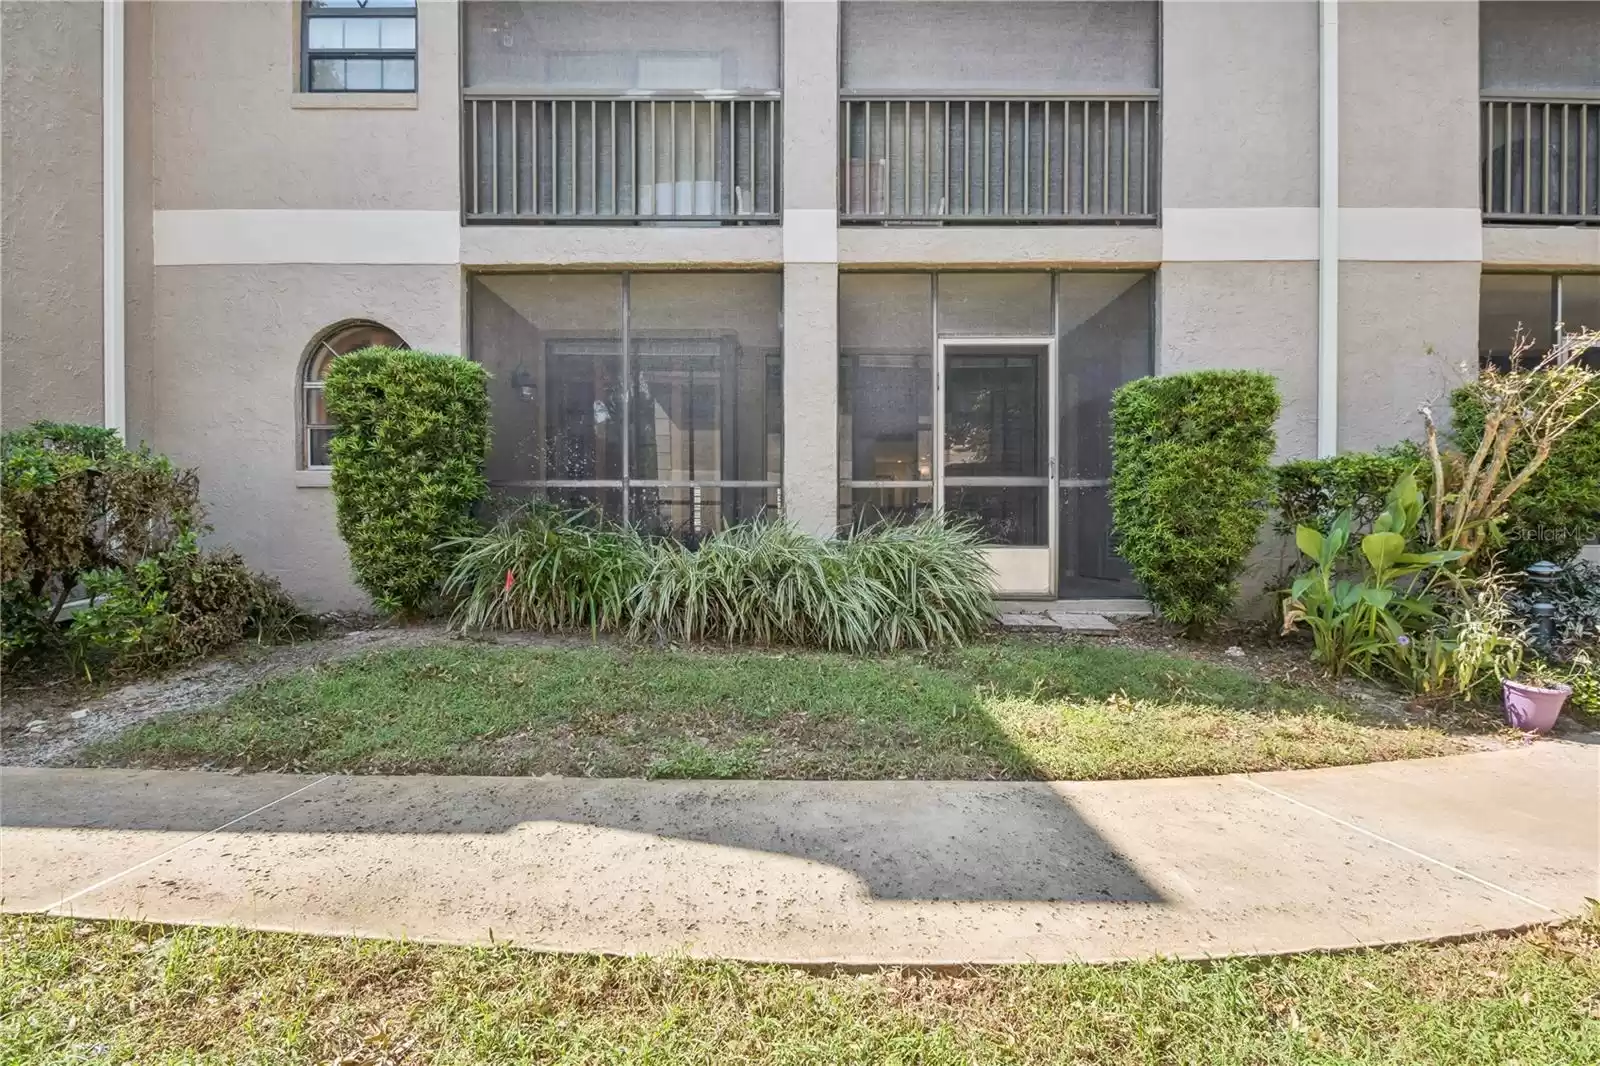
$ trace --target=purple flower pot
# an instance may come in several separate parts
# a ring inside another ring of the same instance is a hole
[[[1551,687],[1541,687],[1504,679],[1503,690],[1505,718],[1508,725],[1525,732],[1546,733],[1552,729],[1566,700],[1572,691],[1569,685],[1561,684]]]

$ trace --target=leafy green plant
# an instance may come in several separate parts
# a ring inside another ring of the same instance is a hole
[[[1352,512],[1352,533],[1366,533],[1386,506],[1389,491],[1404,473],[1419,471],[1427,461],[1420,446],[1409,440],[1373,452],[1346,452],[1330,457],[1289,461],[1274,469],[1273,507],[1275,532],[1291,537],[1300,525],[1326,530],[1343,511]]]
[[[1113,405],[1113,456],[1112,505],[1120,552],[1163,616],[1189,630],[1203,630],[1229,611],[1237,595],[1237,580],[1255,543],[1272,485],[1270,459],[1275,447],[1274,423],[1280,406],[1274,377],[1253,371],[1203,371],[1137,380],[1117,389]]]
[[[1460,583],[1454,602],[1444,610],[1444,618],[1416,641],[1411,676],[1403,679],[1413,691],[1424,695],[1466,700],[1482,700],[1497,696],[1499,682],[1518,673],[1527,654],[1526,634],[1509,601],[1507,580],[1494,572]]]
[[[404,614],[418,614],[432,603],[453,559],[441,548],[477,531],[470,510],[488,491],[484,473],[488,441],[488,400],[484,368],[464,358],[397,349],[369,348],[342,356],[332,363],[324,386],[328,413],[339,426],[331,445],[332,479],[338,530],[348,546],[357,582],[381,609]]]
[[[890,609],[877,620],[876,646],[891,648],[959,644],[981,632],[992,623],[991,571],[984,552],[982,537],[970,523],[923,514],[909,523],[884,522],[866,527],[841,542],[847,564],[886,592]]]
[[[144,447],[126,449],[115,431],[100,427],[41,422],[0,437],[4,477],[0,492],[0,615],[7,661],[29,654],[50,662],[62,655],[74,671],[90,676],[106,672],[128,673],[182,661],[232,643],[250,632],[285,636],[305,628],[306,620],[276,582],[250,572],[236,552],[200,550],[197,537],[205,530],[197,476]]]
[[[1430,542],[1436,546],[1466,551],[1469,557],[1490,551],[1505,543],[1505,526],[1528,488],[1572,436],[1600,414],[1600,376],[1581,362],[1583,354],[1600,346],[1600,332],[1588,331],[1563,335],[1530,368],[1523,357],[1534,345],[1520,330],[1513,341],[1511,373],[1488,366],[1463,398],[1462,427],[1455,438],[1460,450],[1441,446],[1441,434],[1430,405],[1422,406],[1434,497],[1428,525]],[[1579,535],[1577,529],[1534,530],[1533,542],[1558,535]],[[1569,472],[1581,483],[1593,484],[1593,469],[1581,466]],[[1589,529],[1589,520],[1580,515],[1573,519]],[[1513,566],[1520,553],[1506,561]],[[1581,501],[1579,511],[1590,505]]]
[[[989,571],[978,535],[968,526],[928,517],[908,524],[876,526],[838,540],[822,539],[780,522],[751,523],[712,533],[693,546],[616,526],[597,516],[539,505],[501,520],[486,533],[448,543],[457,558],[443,588],[457,603],[453,621],[467,629],[588,629],[670,641],[787,644],[858,651],[959,643],[982,631],[990,623]]]
[[[1407,473],[1392,488],[1384,511],[1374,520],[1373,531],[1359,539],[1360,578],[1341,577],[1341,563],[1351,536],[1353,517],[1348,510],[1341,513],[1325,532],[1303,525],[1296,530],[1296,545],[1315,565],[1294,581],[1284,600],[1284,633],[1304,622],[1313,635],[1314,659],[1336,677],[1351,669],[1371,678],[1381,667],[1397,677],[1412,677],[1417,649],[1412,647],[1413,636],[1431,629],[1438,619],[1438,605],[1426,588],[1409,579],[1462,558],[1464,551],[1412,552],[1408,534],[1417,529],[1426,505],[1413,476]]]
[[[1600,407],[1600,376],[1588,384],[1590,410],[1564,435],[1554,441],[1547,460],[1507,502],[1503,521],[1498,525],[1491,545],[1499,550],[1499,565],[1518,571],[1544,558],[1562,565],[1577,556],[1584,545],[1600,534],[1600,442]],[[1452,418],[1450,441],[1455,450],[1470,456],[1484,436],[1485,422],[1483,387],[1476,381],[1455,391],[1451,396]],[[1526,438],[1513,441],[1506,456],[1506,466],[1521,469],[1532,457],[1536,444]]]
[[[89,571],[81,578],[88,603],[74,613],[66,630],[66,654],[74,672],[91,679],[101,666],[141,667],[151,665],[165,656],[167,638],[175,627],[175,619],[167,610],[167,596],[158,559],[145,559],[129,572],[110,568]]]
[[[447,542],[444,549],[456,559],[444,583],[444,595],[456,601],[453,622],[466,629],[586,629],[613,632],[627,627],[629,602],[649,563],[649,546],[635,530],[605,523],[597,514],[565,511],[545,502],[502,518],[486,533]]]
[[[0,578],[15,594],[49,601],[48,618],[53,620],[76,589],[81,575],[92,570],[115,569],[126,571],[166,549],[185,533],[203,528],[197,476],[144,447],[128,450],[111,430],[46,423],[38,424],[0,436],[0,567]]]

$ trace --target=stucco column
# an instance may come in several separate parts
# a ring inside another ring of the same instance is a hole
[[[784,453],[783,494],[786,517],[801,528],[818,533],[830,533],[837,525],[838,342],[837,337],[838,254],[837,159],[839,0],[784,0],[783,147],[782,201],[784,272]]]
[[[1479,110],[1480,76],[1479,9],[1475,2],[1344,3],[1340,22],[1341,204],[1339,449],[1369,449],[1420,435],[1419,401],[1442,399],[1476,364],[1483,226],[1480,203]]]

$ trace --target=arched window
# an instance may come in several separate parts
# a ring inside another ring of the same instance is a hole
[[[330,465],[329,446],[335,427],[328,417],[324,400],[324,381],[329,365],[338,356],[367,347],[407,348],[406,343],[392,330],[374,322],[358,321],[342,323],[326,331],[313,343],[304,360],[301,380],[302,466],[307,469],[325,469]]]

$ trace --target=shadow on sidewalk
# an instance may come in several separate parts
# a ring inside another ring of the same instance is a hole
[[[426,853],[443,834],[495,837],[480,848],[447,853],[497,866],[497,877],[559,865],[570,874],[632,842],[606,839],[618,833],[795,857],[853,873],[874,898],[888,900],[1161,902],[1162,896],[1050,785],[1028,782],[666,782],[438,777],[330,777],[288,799],[284,797],[312,779],[270,775],[227,776],[203,772],[67,771],[6,772],[2,821],[6,827],[203,834],[237,818],[222,834],[394,835],[394,847]],[[611,831],[599,837],[551,830],[552,824]],[[645,847],[636,861],[648,865],[653,848]]]

